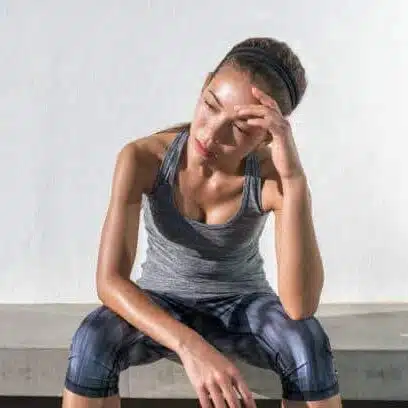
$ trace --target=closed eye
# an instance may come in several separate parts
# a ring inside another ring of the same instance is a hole
[[[214,111],[215,110],[217,109],[206,100],[204,100],[205,105],[209,107],[210,109]]]
[[[209,100],[204,99],[203,101],[204,103],[210,110],[215,111],[218,109],[207,101]],[[234,126],[243,134],[247,134],[247,132],[245,131],[235,123],[233,123],[233,127]]]
[[[246,134],[248,133],[241,128],[235,123],[233,123],[233,124],[241,133]]]

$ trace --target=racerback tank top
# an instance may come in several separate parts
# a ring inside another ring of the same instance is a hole
[[[143,209],[147,240],[146,260],[141,266],[141,277],[135,282],[140,288],[169,293],[185,297],[202,298],[223,295],[243,294],[255,292],[275,293],[266,278],[263,266],[264,262],[259,250],[259,240],[269,213],[261,210],[261,182],[259,165],[257,156],[251,152],[245,159],[245,174],[241,206],[237,213],[223,224],[208,224],[184,217],[175,205],[173,187],[180,157],[189,135],[188,129],[178,133],[168,147],[159,170],[152,191],[143,197]]]

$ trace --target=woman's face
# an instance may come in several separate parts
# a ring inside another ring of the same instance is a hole
[[[259,104],[258,100],[253,96],[251,89],[254,84],[250,82],[249,76],[245,73],[236,70],[229,65],[220,69],[215,76],[203,89],[196,107],[190,130],[190,141],[193,145],[194,154],[202,161],[226,164],[238,163],[249,153],[266,140],[266,132],[258,127],[248,125],[246,121],[238,118],[234,109],[235,105]]]

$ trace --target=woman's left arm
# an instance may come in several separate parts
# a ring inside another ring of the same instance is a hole
[[[324,269],[315,233],[312,215],[312,208],[311,197],[306,178],[301,177],[293,180],[282,180],[281,185],[283,196],[281,202],[281,208],[274,210],[275,218],[275,243],[278,271],[278,292],[283,306],[290,317],[295,320],[302,319],[312,316],[316,311],[319,303],[324,281]]]
[[[311,197],[306,178],[297,150],[289,121],[284,117],[276,101],[258,88],[253,87],[252,92],[259,103],[251,105],[236,107],[237,115],[247,123],[260,129],[265,141],[270,149],[270,160],[273,164],[274,170],[269,182],[265,182],[266,194],[273,198],[271,207],[275,214],[275,240],[278,271],[278,292],[283,306],[290,317],[297,320],[312,316],[317,310],[323,285],[324,277],[322,262],[314,230],[312,215]]]

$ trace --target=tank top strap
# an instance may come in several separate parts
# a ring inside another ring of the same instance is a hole
[[[185,129],[177,133],[172,141],[167,148],[160,167],[156,180],[155,187],[165,182],[172,184],[174,180],[175,174],[178,164],[183,147],[187,139],[188,135],[188,131]]]
[[[259,161],[255,153],[251,153],[246,157],[245,168],[244,192],[246,189],[246,194],[244,194],[246,203],[244,203],[245,207],[249,210],[259,214],[263,213],[261,202],[261,182]],[[181,154],[188,137],[189,133],[186,128],[178,133],[169,145],[162,161],[155,184],[155,188],[162,183],[166,183],[173,185]]]
[[[249,209],[254,211],[257,213],[263,213],[262,206],[261,194],[262,184],[261,178],[259,161],[257,155],[254,153],[250,153],[248,159],[249,163],[247,169],[248,172],[247,177],[249,178],[248,205]]]

